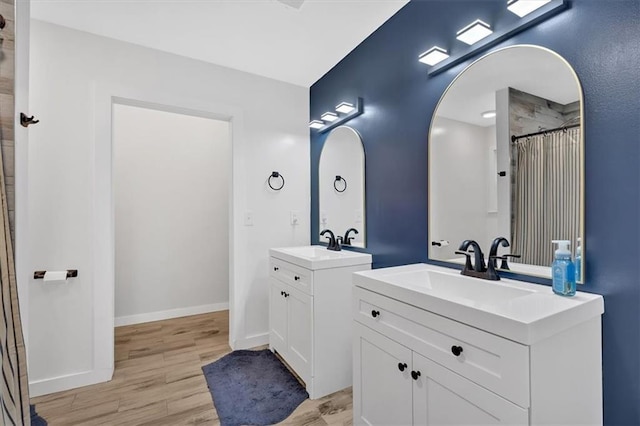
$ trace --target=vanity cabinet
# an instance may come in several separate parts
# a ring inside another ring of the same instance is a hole
[[[370,269],[371,257],[367,254],[347,255],[352,259],[350,263],[359,262],[359,264],[343,266],[335,266],[335,262],[324,269],[325,264],[311,264],[316,269],[308,269],[288,261],[297,259],[289,257],[285,260],[275,257],[282,253],[272,248],[269,269],[270,303],[269,348],[277,353],[304,382],[311,399],[316,399],[352,385],[352,342],[351,321],[352,291],[351,282],[353,273]]]
[[[554,308],[565,322],[559,332],[544,332],[549,323],[532,321],[518,342],[461,320],[468,309],[479,314],[478,318],[488,317],[470,297],[459,304],[439,298],[422,297],[417,293],[430,294],[436,286],[414,281],[404,286],[390,284],[394,281],[382,269],[354,275],[353,315],[354,319],[353,375],[354,425],[425,425],[502,424],[507,425],[562,424],[602,424],[601,328],[602,296],[581,294],[572,300],[531,293],[531,303],[556,304]],[[496,329],[505,326],[509,318],[498,318]],[[398,270],[413,273],[416,268],[398,266]],[[524,306],[516,311],[530,316],[529,309]],[[580,304],[585,308],[571,316],[569,310],[579,310]],[[398,274],[404,281],[411,274]]]

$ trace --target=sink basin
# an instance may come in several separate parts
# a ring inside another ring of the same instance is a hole
[[[336,251],[327,250],[326,246],[302,246],[298,247],[276,248],[270,249],[270,256],[286,261],[311,270],[345,267],[364,264],[370,264],[372,259],[370,254],[350,251],[346,250]]]
[[[563,331],[577,324],[600,316],[604,311],[604,304],[602,296],[578,291],[574,297],[562,297],[554,294],[550,286],[541,285],[507,279],[496,281],[489,281],[461,275],[457,270],[425,264],[409,265],[358,272],[353,275],[355,285],[475,327],[479,328],[524,344],[529,345]]]
[[[417,287],[423,286],[441,297],[471,306],[482,307],[490,307],[503,304],[516,298],[532,295],[535,291],[501,284],[500,281],[486,281],[478,279],[473,279],[457,274],[444,273],[432,270],[425,270],[400,273],[397,277]]]

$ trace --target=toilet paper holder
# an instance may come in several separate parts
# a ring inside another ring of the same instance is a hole
[[[68,270],[67,271],[67,278],[77,277],[78,275],[78,270],[76,269],[70,269]],[[35,271],[34,274],[34,279],[43,279],[47,271]]]

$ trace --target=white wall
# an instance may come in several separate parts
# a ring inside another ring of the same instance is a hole
[[[454,253],[464,239],[472,239],[481,244],[484,253],[487,239],[488,193],[489,162],[483,160],[488,159],[487,130],[482,127],[440,117],[434,119],[429,151],[431,158],[429,164],[430,213],[429,224],[429,254],[431,259],[445,260],[460,257]],[[444,247],[431,246],[431,241],[446,240],[450,242],[449,246]]]
[[[115,308],[116,326],[224,309],[228,309],[229,255],[228,221],[231,150],[230,122],[127,105],[115,104],[113,111],[113,147],[115,222]]]
[[[29,281],[29,374],[32,396],[105,380],[111,377],[113,365],[113,217],[111,147],[111,103],[115,97],[119,103],[133,104],[140,101],[172,106],[231,121],[233,142],[230,270],[231,342],[237,348],[267,343],[268,338],[268,247],[309,244],[309,96],[308,89],[189,59],[32,20],[31,47],[30,110],[42,121],[30,129],[28,206],[30,233],[28,259],[29,270],[78,268],[79,276],[62,285],[44,286],[40,280]],[[271,192],[265,181],[273,169],[285,175],[287,184],[281,192]],[[300,224],[294,227],[290,225],[290,210],[300,211]],[[244,211],[253,212],[253,226],[243,226]]]

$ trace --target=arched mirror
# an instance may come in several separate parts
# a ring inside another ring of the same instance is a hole
[[[364,150],[361,138],[357,131],[347,126],[341,126],[332,130],[328,136],[323,146],[319,163],[319,208],[320,230],[329,229],[333,231],[335,235],[343,237],[343,244],[358,247],[365,247],[366,237],[365,214],[365,159]]]
[[[457,76],[442,96],[432,119],[429,136],[429,259],[459,263],[463,260],[454,252],[463,240],[472,239],[478,241],[488,259],[491,243],[497,237],[506,237],[510,247],[499,247],[498,256],[509,254],[520,256],[497,261],[497,268],[504,266],[514,272],[549,278],[554,249],[551,240],[570,240],[573,254],[579,256],[580,268],[576,281],[583,282],[584,261],[584,190],[583,107],[582,90],[576,74],[567,61],[553,51],[538,46],[518,45],[494,51],[474,62]]]

